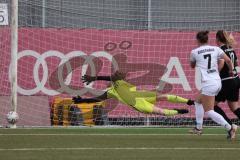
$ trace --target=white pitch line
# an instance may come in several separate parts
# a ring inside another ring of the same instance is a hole
[[[66,134],[36,134],[38,133],[34,134],[30,134],[29,133],[25,134],[0,134],[0,136],[184,136],[195,135],[193,134],[91,134],[93,133],[87,134],[88,133],[84,134],[70,134],[72,133]],[[225,135],[227,134],[203,134],[200,136],[220,136]]]
[[[1,148],[0,151],[42,151],[57,150],[55,151],[72,150],[70,151],[75,150],[240,150],[240,148],[206,148],[207,147],[202,148],[182,147],[149,147],[150,148],[144,147],[129,147],[123,148],[123,147],[105,148],[99,148],[89,147],[86,147],[82,148],[17,148],[7,149]]]

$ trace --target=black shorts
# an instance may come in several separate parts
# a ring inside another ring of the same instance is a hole
[[[218,94],[215,98],[215,100],[219,102],[223,102],[227,100],[230,101],[234,102],[239,100],[239,95],[240,81],[239,77],[237,77],[233,79],[230,79],[222,81],[222,87],[219,93]]]

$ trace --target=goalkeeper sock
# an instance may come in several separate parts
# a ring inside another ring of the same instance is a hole
[[[187,103],[188,101],[189,100],[182,97],[174,95],[167,95],[167,101],[175,103]]]
[[[176,110],[163,109],[163,114],[166,116],[171,116],[179,114],[178,113],[178,111]]]

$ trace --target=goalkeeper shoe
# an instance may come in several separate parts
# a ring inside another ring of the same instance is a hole
[[[193,134],[200,135],[203,133],[202,130],[203,129],[199,129],[195,127],[193,129],[189,130],[189,133]]]
[[[179,114],[185,114],[189,112],[187,109],[179,109],[175,108],[174,111],[175,109],[178,113]]]
[[[233,124],[232,123],[231,129],[232,130],[228,131],[227,139],[228,139],[232,140],[236,138],[237,127],[238,129],[237,125]]]
[[[193,105],[194,105],[194,101],[190,99],[187,101],[187,105],[190,105],[188,106]]]

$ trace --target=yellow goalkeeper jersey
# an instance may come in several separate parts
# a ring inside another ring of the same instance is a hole
[[[141,90],[137,91],[135,86],[123,80],[119,80],[115,82],[114,82],[110,88],[107,91],[108,98],[113,98],[118,100],[124,104],[125,104],[132,107],[137,110],[144,113],[152,113],[154,105],[156,102],[156,92],[150,91]]]

